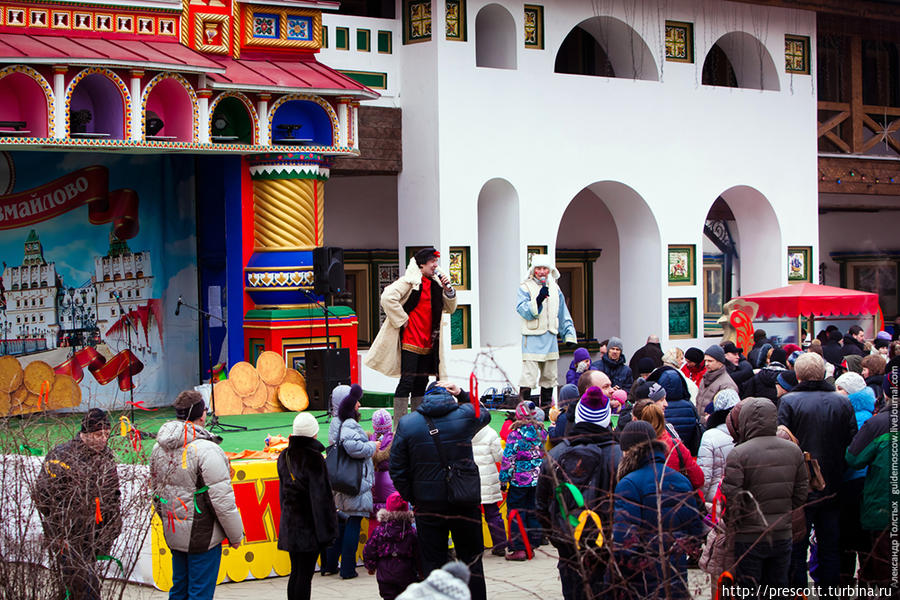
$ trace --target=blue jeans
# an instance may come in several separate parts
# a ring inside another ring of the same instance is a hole
[[[333,545],[326,550],[326,561],[323,565],[323,572],[338,572],[338,559],[340,556],[340,566],[339,573],[342,578],[352,577],[356,572],[356,557],[359,541],[362,517],[358,516],[351,516],[344,520],[340,520],[338,537]]]
[[[202,553],[189,553],[172,550],[173,585],[169,593],[169,600],[211,600],[214,595],[222,552],[221,546],[217,545],[210,550]]]
[[[524,487],[510,486],[507,497],[507,511],[517,509],[522,518],[522,522],[525,528],[532,550],[539,545],[542,535],[542,529],[536,514],[536,487]],[[518,523],[510,520],[510,546],[513,551],[525,550],[525,544],[520,532]]]
[[[839,545],[840,527],[840,510],[836,502],[831,502],[809,506],[805,509],[807,524],[806,536],[798,542],[793,544],[790,568],[790,585],[794,587],[806,587],[808,582],[808,566],[807,561],[809,533],[814,526],[816,534],[818,565],[817,576],[822,586],[838,586],[840,581],[840,549]]]

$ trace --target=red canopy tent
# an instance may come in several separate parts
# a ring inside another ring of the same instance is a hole
[[[873,293],[809,283],[800,283],[752,294],[745,295],[734,299],[758,305],[756,317],[764,319],[782,317],[797,318],[798,340],[802,339],[799,334],[803,328],[802,317],[809,317],[811,330],[813,318],[840,315],[851,315],[872,314],[874,319],[874,331],[878,330],[883,322],[878,295]]]
[[[757,317],[766,318],[781,317],[819,316],[868,314],[879,315],[878,294],[809,283],[802,283],[742,296],[736,299],[758,305]]]

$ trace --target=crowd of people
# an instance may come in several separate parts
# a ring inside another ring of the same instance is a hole
[[[708,347],[665,350],[654,336],[626,362],[623,340],[610,338],[593,358],[585,348],[575,350],[566,382],[545,418],[541,403],[546,394],[520,398],[512,412],[491,412],[457,385],[443,379],[430,385],[413,411],[398,419],[384,408],[373,413],[371,434],[360,423],[361,386],[338,386],[333,392],[328,442],[360,465],[356,493],[334,491],[316,418],[307,412],[296,415],[287,447],[278,458],[281,510],[278,548],[290,553],[289,599],[310,598],[317,561],[322,575],[357,576],[357,551],[363,519],[369,519],[362,565],[376,577],[381,598],[488,598],[481,555],[487,551],[515,562],[535,559],[539,547],[548,543],[557,550],[561,595],[567,600],[594,598],[690,598],[686,568],[694,562],[709,575],[714,596],[728,573],[752,598],[757,586],[807,588],[811,579],[827,590],[845,585],[890,586],[889,484],[900,371],[900,342],[878,335],[872,344],[853,327],[845,335],[829,329],[805,348],[777,345],[759,329],[747,354],[730,341]],[[223,543],[237,548],[244,535],[231,484],[230,465],[215,436],[204,428],[207,412],[202,396],[191,390],[175,400],[176,419],[161,426],[149,463],[154,507],[163,520],[173,568],[172,599],[213,598]],[[107,552],[121,527],[118,481],[107,443],[111,423],[103,410],[90,410],[76,439],[51,450],[35,485],[35,499],[48,537],[67,542],[58,559],[61,584],[73,599],[99,599],[100,584],[91,558]],[[491,543],[485,546],[482,519],[487,523]],[[489,422],[505,416],[499,434]]]

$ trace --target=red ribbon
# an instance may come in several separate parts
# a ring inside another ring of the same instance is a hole
[[[100,524],[103,520],[101,512],[100,503],[99,497],[95,497],[95,523]]]
[[[511,539],[512,524],[514,520],[518,520],[518,528],[524,542],[527,557],[529,560],[533,558],[534,554],[527,535],[523,520],[518,510],[519,509],[513,509],[508,513],[509,526],[510,530],[508,536]]]
[[[730,580],[732,587],[734,584],[734,578],[732,574],[728,571],[724,571],[719,577],[717,581],[716,588],[716,595],[714,600],[722,600],[723,595],[722,594],[723,589],[726,580]]]
[[[135,402],[129,401],[125,402],[126,405],[132,406],[140,410],[148,411],[150,412],[160,410],[157,408],[149,408],[144,406],[144,400],[140,400]]]
[[[129,439],[135,452],[140,452],[142,449],[142,437],[140,431],[133,427],[129,432]]]
[[[49,380],[44,380],[41,384],[40,393],[38,401],[38,410],[41,410],[42,403],[45,408],[49,408],[49,395],[51,387]]]
[[[53,369],[56,373],[70,375],[76,382],[80,383],[84,377],[83,367],[87,367],[99,384],[104,386],[117,377],[120,390],[129,391],[135,387],[132,377],[142,371],[144,366],[142,362],[128,349],[123,350],[108,361],[92,347],[87,347],[79,351],[71,358]]]
[[[480,399],[478,393],[478,380],[474,371],[471,371],[469,380],[470,394],[474,408],[476,418],[480,420]]]

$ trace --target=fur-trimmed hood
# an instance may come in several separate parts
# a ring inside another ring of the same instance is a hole
[[[665,443],[659,440],[653,440],[639,444],[623,453],[622,459],[619,464],[617,475],[620,480],[630,473],[639,469],[652,460],[661,463],[661,467],[665,466],[667,451],[667,447]]]
[[[395,521],[412,523],[415,514],[411,511],[389,511],[383,508],[378,511],[376,515],[377,520],[379,523],[383,523]]]
[[[554,281],[559,279],[560,275],[549,255],[543,254],[537,254],[532,256],[532,262],[527,274],[526,280],[534,277],[534,269],[537,267],[548,267],[550,270],[550,274]]]
[[[406,281],[411,284],[414,290],[420,290],[422,278],[422,273],[420,268],[413,257],[409,262],[405,272],[401,279]]]

